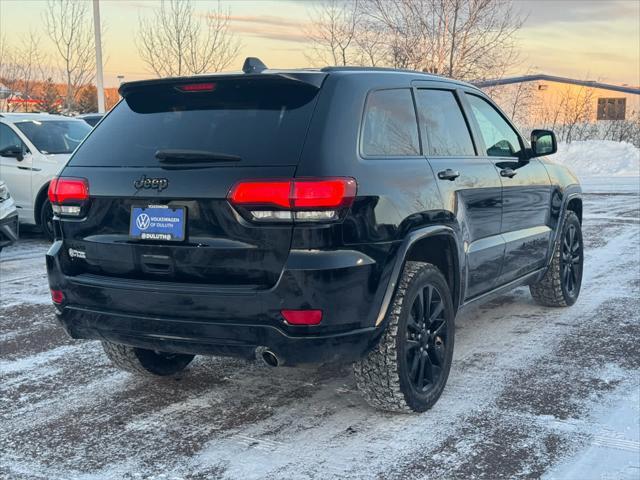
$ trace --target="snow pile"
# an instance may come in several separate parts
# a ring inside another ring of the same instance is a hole
[[[640,149],[629,143],[606,140],[589,140],[585,141],[575,141],[571,143],[559,143],[558,152],[550,157],[552,161],[569,167],[578,177],[603,176],[640,176]]]

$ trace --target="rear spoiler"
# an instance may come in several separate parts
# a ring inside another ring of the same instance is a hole
[[[182,85],[221,81],[231,81],[235,80],[242,81],[246,80],[263,81],[276,81],[280,80],[284,83],[289,83],[304,84],[319,89],[329,73],[310,70],[285,71],[271,70],[263,70],[258,73],[241,73],[211,74],[183,77],[173,77],[129,82],[123,83],[118,90],[120,95],[124,98],[134,91],[138,91],[147,87],[166,85],[171,85],[178,86]]]

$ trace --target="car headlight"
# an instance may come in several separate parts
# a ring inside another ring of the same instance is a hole
[[[5,183],[0,183],[0,202],[3,201],[7,200],[10,196],[8,188]]]

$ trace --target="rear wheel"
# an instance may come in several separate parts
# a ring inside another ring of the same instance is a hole
[[[576,214],[572,211],[568,211],[563,224],[562,231],[558,240],[550,266],[542,280],[530,286],[530,291],[535,301],[545,306],[560,307],[566,307],[574,304],[578,298],[581,286],[584,256],[583,249],[583,242],[580,223]]]
[[[418,262],[407,262],[399,286],[389,310],[386,329],[376,347],[365,357],[353,365],[358,386],[368,403],[375,407],[391,411],[426,411],[434,405],[444,390],[450,370],[454,344],[454,311],[449,288],[441,272],[434,265]]]
[[[45,199],[42,204],[40,211],[40,226],[46,238],[53,242],[54,239],[53,214],[52,207],[50,201],[47,199]]]
[[[161,376],[166,376],[175,374],[184,370],[193,359],[195,355],[167,353],[150,350],[102,341],[102,345],[106,354],[113,364],[115,366],[123,370],[138,374]]]

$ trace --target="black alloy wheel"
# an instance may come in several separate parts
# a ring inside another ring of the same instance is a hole
[[[561,278],[562,286],[567,296],[575,299],[580,291],[583,263],[583,252],[582,239],[575,224],[569,224],[567,229],[565,230],[562,242],[562,246],[560,263],[561,267]]]
[[[438,385],[442,375],[445,362],[447,335],[445,307],[441,294],[434,285],[427,284],[416,293],[406,325],[406,363],[408,367],[408,375],[412,386],[419,394],[424,394]]]

